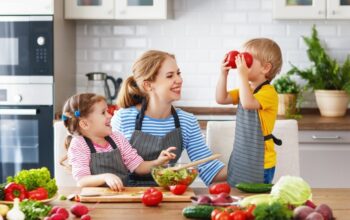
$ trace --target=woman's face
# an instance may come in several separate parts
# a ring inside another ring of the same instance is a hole
[[[155,81],[150,83],[150,89],[149,91],[150,95],[150,99],[155,98],[163,102],[167,102],[171,103],[171,102],[179,100],[181,97],[182,81],[181,73],[178,67],[175,59],[171,57],[167,57],[162,64],[159,70]]]

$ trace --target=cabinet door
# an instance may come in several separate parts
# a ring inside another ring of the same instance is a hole
[[[301,177],[311,185],[311,187],[318,188],[347,188],[350,184],[350,174],[349,170],[350,164],[350,131],[299,131],[300,165]]]
[[[327,18],[330,19],[349,19],[350,17],[350,0],[328,0],[327,3]]]
[[[274,0],[273,5],[273,14],[274,18],[279,19],[322,19],[326,18],[326,0]]]
[[[114,0],[65,0],[65,18],[68,19],[113,19],[114,17]]]
[[[166,19],[168,16],[168,0],[115,0],[115,18],[118,19]]]

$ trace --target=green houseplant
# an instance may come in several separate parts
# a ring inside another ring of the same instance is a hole
[[[318,33],[314,25],[312,28],[312,33],[310,37],[303,36],[303,39],[308,48],[307,53],[308,57],[312,63],[311,67],[304,69],[300,69],[292,64],[292,68],[288,73],[289,75],[294,74],[298,75],[307,82],[306,87],[308,89],[315,90],[316,101],[322,116],[336,117],[345,115],[349,101],[350,87],[350,58],[348,55],[343,65],[339,65],[337,61],[329,56],[323,46],[322,46],[318,37]]]
[[[299,94],[300,94],[301,89],[293,79],[291,79],[289,75],[285,74],[273,80],[273,85],[275,88],[278,94],[279,103],[278,106],[278,115],[286,116],[288,118],[295,118],[297,110],[297,106],[299,106],[300,100]]]

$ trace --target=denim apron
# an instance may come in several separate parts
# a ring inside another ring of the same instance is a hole
[[[103,152],[97,153],[95,148],[94,147],[92,142],[89,138],[85,137],[84,138],[89,148],[91,153],[90,170],[92,175],[94,175],[106,173],[111,173],[117,175],[122,181],[124,186],[128,185],[127,184],[128,176],[128,170],[126,166],[124,164],[122,159],[121,154],[116,144],[110,136],[105,137],[105,138],[113,148],[113,151],[107,152]]]
[[[141,110],[139,114],[137,115],[135,123],[135,130],[132,135],[130,140],[130,144],[136,149],[138,153],[145,161],[149,161],[157,159],[161,151],[166,149],[171,146],[175,146],[177,149],[171,152],[176,154],[176,158],[170,161],[170,163],[176,163],[181,155],[183,149],[182,144],[182,135],[179,118],[174,107],[171,108],[171,112],[174,119],[175,129],[166,134],[165,136],[161,137],[156,136],[142,132],[142,124],[147,106],[147,102],[143,99]],[[144,175],[138,175],[134,173],[129,174],[129,179],[128,186],[155,186],[157,185],[150,174]]]
[[[239,101],[236,117],[236,123],[235,138],[233,146],[233,150],[230,157],[228,165],[228,175],[227,179],[230,185],[233,187],[238,183],[244,182],[253,183],[264,183],[264,161],[265,147],[264,141],[271,139],[278,145],[281,145],[281,140],[277,139],[271,134],[263,136],[258,110],[245,110]],[[254,94],[258,92],[263,86],[269,84],[269,81],[265,81],[254,90]]]

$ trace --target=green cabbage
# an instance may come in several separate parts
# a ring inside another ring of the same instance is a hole
[[[311,189],[308,183],[301,178],[300,177],[290,176],[284,176],[279,179],[277,183],[273,186],[270,194],[274,197],[280,202],[284,204],[289,204],[298,206],[303,204],[312,197]]]

